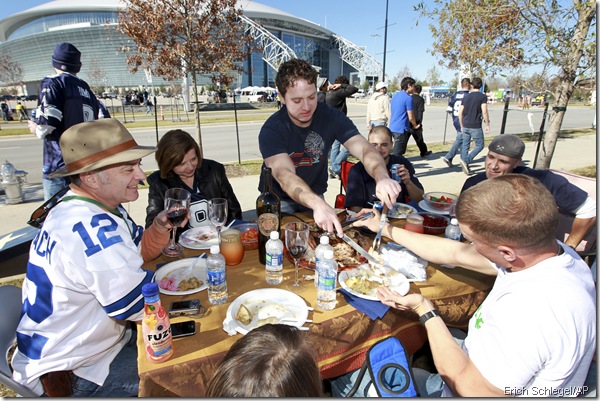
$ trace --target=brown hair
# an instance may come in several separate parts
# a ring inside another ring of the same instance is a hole
[[[294,86],[297,80],[302,79],[306,80],[310,84],[315,84],[315,89],[316,87],[318,73],[307,61],[298,59],[291,59],[281,64],[277,73],[275,82],[279,93],[284,98],[288,88]]]
[[[183,161],[185,154],[194,149],[199,161],[198,167],[201,165],[201,160],[200,149],[197,143],[189,133],[180,129],[175,129],[167,132],[158,142],[155,157],[159,167],[161,179],[165,179],[174,173],[172,172],[173,168],[177,166]]]
[[[206,397],[322,397],[322,382],[317,365],[312,355],[310,347],[304,341],[303,333],[295,327],[281,324],[267,324],[251,331],[235,343],[227,353],[207,387]]]
[[[554,240],[554,233],[558,223],[558,210],[553,196],[539,180],[522,174],[508,174],[495,178],[486,180],[470,188],[461,194],[457,202],[456,215],[461,224],[465,224],[488,244],[492,246],[503,245],[522,248],[533,247],[543,247]]]
[[[372,128],[368,135],[369,136],[373,134],[385,134],[389,137],[390,141],[390,143],[393,143],[393,136],[391,131],[387,126],[381,125],[379,126],[372,127]]]

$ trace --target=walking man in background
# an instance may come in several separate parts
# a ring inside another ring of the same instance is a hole
[[[481,78],[475,77],[472,82],[472,89],[463,99],[458,115],[463,136],[462,145],[462,155],[468,153],[467,158],[460,161],[463,172],[467,175],[472,175],[469,164],[472,163],[475,157],[484,147],[484,134],[482,128],[482,119],[486,126],[485,131],[488,135],[490,131],[490,122],[487,105],[487,96],[481,92],[482,82]],[[468,154],[470,144],[471,138],[475,141],[475,148]]]
[[[425,109],[425,104],[424,100],[421,95],[422,87],[419,83],[414,86],[414,93],[411,95],[413,103],[413,110],[418,127],[419,128],[411,128],[409,132],[414,139],[420,151],[420,155],[422,158],[427,156],[431,154],[432,152],[428,150],[427,146],[423,138],[423,129],[422,124],[423,116]]]
[[[413,109],[413,102],[411,96],[414,92],[415,79],[408,77],[404,77],[401,82],[401,91],[394,96],[391,101],[391,117],[389,127],[393,134],[394,138],[394,146],[391,154],[398,156],[403,155],[406,151],[407,144],[410,133],[410,129],[417,129],[421,126],[416,121]]]
[[[81,54],[75,46],[65,41],[56,45],[52,59],[52,64],[55,70],[56,74],[44,78],[41,82],[35,121],[30,120],[28,124],[31,133],[44,140],[43,153],[43,179],[44,199],[48,200],[61,189],[68,186],[69,180],[65,177],[49,178],[51,174],[65,167],[59,143],[60,137],[65,130],[76,124],[97,119],[100,108],[98,101],[87,83],[75,75],[81,70]]]
[[[466,161],[468,157],[468,148],[464,153],[462,146],[463,136],[458,115],[459,109],[462,103],[462,99],[469,93],[471,83],[469,78],[463,78],[461,81],[461,90],[455,93],[451,98],[448,104],[447,112],[452,113],[453,119],[453,124],[457,132],[457,136],[453,145],[446,155],[442,159],[449,168],[453,166],[452,159],[460,150],[461,154],[461,160]]]
[[[387,93],[387,84],[384,82],[378,82],[375,87],[375,91],[369,99],[367,107],[367,114],[366,118],[367,126],[367,131],[369,131],[376,126],[387,126],[388,123],[391,117],[391,110],[390,99]]]

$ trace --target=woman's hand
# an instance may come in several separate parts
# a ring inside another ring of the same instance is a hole
[[[381,215],[380,215],[379,211],[374,208],[370,209],[368,208],[364,208],[359,212],[357,213],[355,217],[359,217],[367,213],[373,212],[373,217],[357,221],[351,224],[354,227],[365,227],[374,232],[378,232],[379,228]]]

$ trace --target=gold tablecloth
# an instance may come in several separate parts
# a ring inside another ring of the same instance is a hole
[[[138,326],[138,367],[140,379],[139,395],[149,397],[179,396],[184,397],[201,397],[205,395],[206,386],[226,352],[241,335],[229,336],[222,328],[228,306],[239,296],[249,291],[262,288],[280,288],[296,293],[316,310],[309,312],[309,318],[314,322],[305,324],[309,329],[307,334],[323,378],[332,378],[359,368],[364,362],[366,352],[372,344],[391,335],[398,337],[402,342],[408,354],[414,354],[427,340],[426,332],[414,314],[390,309],[383,318],[373,320],[347,303],[342,294],[338,292],[336,309],[329,311],[318,310],[316,306],[316,291],[312,281],[304,281],[300,289],[291,285],[294,274],[293,264],[284,260],[284,280],[279,286],[266,284],[264,268],[258,261],[258,250],[246,251],[243,261],[238,266],[227,266],[228,302],[221,305],[209,305],[206,291],[184,296],[172,296],[161,294],[162,303],[167,309],[172,301],[198,298],[208,311],[205,316],[198,318],[187,316],[172,318],[172,323],[191,319],[197,322],[197,331],[195,335],[174,340],[174,355],[166,362],[154,364],[147,361],[140,328]],[[423,283],[411,283],[411,292],[419,292],[434,301],[447,325],[464,328],[470,318],[487,294],[493,283],[494,277],[477,274],[461,268],[448,269],[431,264],[427,269],[427,281]],[[171,260],[162,256],[143,267],[155,271],[157,265]],[[186,249],[183,257],[193,257],[204,251]],[[300,278],[304,274],[313,274],[311,270],[300,269]]]

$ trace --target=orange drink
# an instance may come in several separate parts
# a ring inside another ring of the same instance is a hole
[[[226,265],[231,266],[239,264],[242,260],[244,256],[244,246],[240,239],[241,232],[234,229],[230,229],[221,233],[221,237],[220,252],[224,257],[226,261]]]

